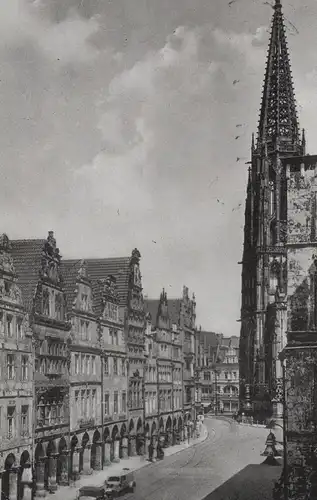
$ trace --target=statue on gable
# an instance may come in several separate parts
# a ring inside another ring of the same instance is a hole
[[[44,248],[47,254],[51,256],[54,256],[56,248],[56,240],[54,237],[54,232],[49,230],[47,240],[45,243]]]
[[[87,278],[87,264],[85,260],[81,260],[80,265],[78,272],[78,278]]]
[[[138,287],[141,287],[141,275],[140,271],[139,266],[138,264],[134,264],[134,285]]]
[[[19,287],[15,282],[12,287],[10,289],[10,298],[19,304],[22,304],[22,295],[21,291]]]

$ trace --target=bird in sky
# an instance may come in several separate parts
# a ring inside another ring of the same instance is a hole
[[[229,7],[230,6],[234,3],[235,3],[236,0],[230,0],[230,2],[228,2]]]
[[[232,210],[232,212],[239,209],[241,207],[242,203],[239,203],[236,208],[235,206]]]
[[[156,244],[157,242],[154,240],[151,241]]]
[[[236,124],[236,128],[242,127],[244,125],[242,124]]]
[[[120,214],[120,212],[118,208],[117,213],[119,216]]]
[[[209,187],[211,187],[214,183],[218,181],[218,175],[215,179],[211,180],[211,181],[208,186]]]
[[[235,138],[236,141],[239,137],[240,139],[240,135],[237,135]]]
[[[233,85],[235,85],[241,81],[236,79],[233,81]]]
[[[223,202],[217,198],[217,202],[223,205],[224,205],[224,202]]]

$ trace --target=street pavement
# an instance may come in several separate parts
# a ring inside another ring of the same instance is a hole
[[[123,496],[125,500],[272,500],[273,481],[278,479],[281,473],[281,466],[271,466],[262,464],[265,458],[261,454],[264,450],[268,430],[261,428],[245,427],[226,419],[205,418],[205,422],[209,435],[205,441],[177,454],[166,458],[161,462],[143,468],[135,472],[137,486],[134,493]]]
[[[263,464],[265,458],[261,454],[265,448],[265,443],[269,430],[259,427],[242,426],[229,419],[219,419],[207,417],[204,422],[204,430],[199,440],[191,441],[190,446],[186,443],[165,450],[165,458],[161,461],[152,464],[137,457],[114,464],[106,470],[82,479],[76,488],[62,488],[54,494],[54,500],[75,500],[77,487],[86,484],[101,484],[108,474],[114,474],[125,466],[135,471],[135,477],[137,485],[134,492],[121,496],[122,500],[272,500],[273,483],[281,476],[281,466],[271,466]]]

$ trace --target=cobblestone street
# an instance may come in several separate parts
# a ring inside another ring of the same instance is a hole
[[[259,454],[263,452],[268,431],[262,427],[241,426],[227,419],[205,418],[205,425],[208,432],[207,440],[204,435],[192,446],[185,444],[167,449],[164,460],[153,464],[136,457],[112,466],[108,469],[81,480],[80,484],[100,484],[111,471],[111,475],[124,467],[134,468],[137,485],[134,494],[123,495],[124,500],[183,500],[186,496],[186,500],[271,500],[273,483],[279,476],[282,468],[263,465],[264,458]],[[75,499],[77,488],[62,488],[54,495],[54,499],[67,500]]]

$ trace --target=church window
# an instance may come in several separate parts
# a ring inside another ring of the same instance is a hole
[[[275,196],[274,185],[273,181],[270,181],[269,184],[269,215],[271,216],[274,214],[275,210]]]
[[[275,292],[280,283],[280,265],[278,261],[276,260],[275,260],[271,263],[270,270],[270,290],[274,292]]]

